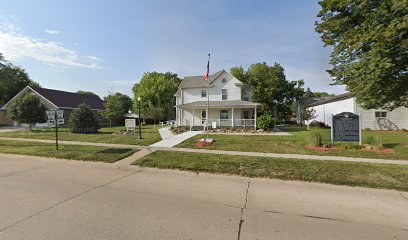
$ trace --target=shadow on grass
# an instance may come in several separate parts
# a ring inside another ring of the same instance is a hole
[[[285,132],[300,132],[309,131],[305,128],[307,127],[276,127],[279,129]]]
[[[110,154],[124,154],[129,152],[133,150],[132,149],[126,148],[121,149],[117,148],[108,148],[110,149],[105,149],[97,152],[97,153]]]

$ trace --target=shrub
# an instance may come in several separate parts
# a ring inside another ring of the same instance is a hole
[[[350,142],[339,142],[341,143],[336,143],[336,145],[346,150],[356,150],[360,149],[360,145],[358,143]]]
[[[87,105],[83,104],[80,104],[78,108],[73,111],[70,117],[69,122],[70,131],[73,133],[96,133],[98,129],[99,128],[98,123],[94,116],[93,112],[91,110]]]
[[[366,131],[370,131],[372,129],[368,128],[365,128],[362,130]]]
[[[257,118],[257,127],[264,130],[273,129],[275,125],[275,121],[272,115],[268,114],[265,114],[260,117]]]
[[[320,128],[330,128],[328,125],[323,122],[317,121],[313,121],[309,123],[309,127]]]
[[[382,138],[378,136],[373,136],[375,137],[369,137],[366,139],[366,143],[381,149],[381,148],[385,147],[383,145],[383,140]]]
[[[313,131],[315,132],[312,132],[311,140],[311,144],[314,146],[318,147],[322,145],[322,136],[320,132],[319,132]]]

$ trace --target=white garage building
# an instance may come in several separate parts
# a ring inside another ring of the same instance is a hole
[[[332,122],[332,115],[334,115],[343,112],[350,112],[361,115],[362,121],[362,129],[381,130],[395,130],[408,129],[408,108],[404,107],[400,107],[392,111],[381,109],[373,109],[367,110],[358,105],[352,93],[345,93],[309,104],[308,109],[312,108],[316,110],[315,118],[305,122],[308,124],[313,121],[319,121],[331,126]]]

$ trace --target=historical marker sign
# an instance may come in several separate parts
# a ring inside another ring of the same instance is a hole
[[[125,119],[125,126],[127,129],[128,130],[135,130],[136,126],[136,120],[134,119]]]
[[[361,145],[361,131],[360,116],[356,114],[349,112],[343,112],[332,116],[332,142],[359,142]]]

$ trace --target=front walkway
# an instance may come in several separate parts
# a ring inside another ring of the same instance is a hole
[[[171,148],[184,141],[190,138],[202,133],[202,131],[190,131],[176,135],[172,134],[169,128],[163,128],[159,129],[159,131],[163,139],[163,140],[160,141],[149,146],[149,147],[158,148]],[[171,134],[172,136],[169,135]]]

